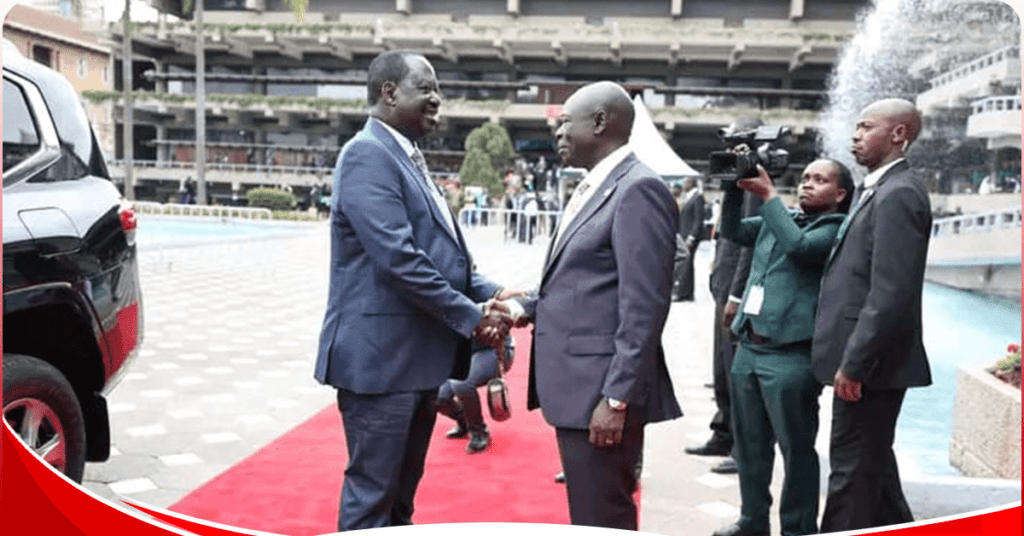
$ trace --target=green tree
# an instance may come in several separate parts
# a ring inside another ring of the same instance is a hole
[[[465,144],[467,156],[474,149],[481,151],[489,157],[491,166],[498,174],[508,168],[514,155],[511,139],[506,129],[498,123],[488,122],[473,130],[467,137]]]
[[[246,195],[249,207],[266,208],[275,211],[291,210],[295,208],[297,204],[297,199],[295,195],[289,192],[275,188],[267,187],[258,187],[248,190]]]
[[[504,190],[500,175],[491,164],[491,160],[485,152],[478,147],[468,148],[466,154],[459,171],[459,178],[463,185],[474,185],[481,186],[492,195],[501,195]]]

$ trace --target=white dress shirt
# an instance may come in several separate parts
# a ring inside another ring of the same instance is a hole
[[[906,159],[901,157],[877,169],[866,176],[863,182],[863,189],[866,190],[874,187],[884,174],[885,174],[892,166]]]
[[[624,145],[606,156],[594,166],[576,188],[567,205],[554,240],[558,240],[566,228],[578,214],[580,210],[605,180],[613,169],[617,166],[631,153],[631,149],[628,145]]]

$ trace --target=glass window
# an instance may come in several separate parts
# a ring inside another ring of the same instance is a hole
[[[88,63],[86,58],[79,58],[77,64],[77,74],[80,79],[85,79],[88,74]]]
[[[5,79],[3,83],[3,170],[5,171],[24,160],[39,150],[41,145],[37,127],[23,93],[15,84]]]

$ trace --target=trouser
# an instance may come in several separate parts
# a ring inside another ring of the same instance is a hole
[[[717,409],[710,424],[713,434],[712,441],[719,441],[730,446],[733,446],[733,435],[731,431],[731,409],[729,383],[735,348],[734,337],[730,329],[722,325],[725,303],[716,301],[713,331],[713,378],[714,398]]]
[[[635,471],[642,452],[644,431],[642,425],[633,425],[623,430],[623,440],[613,448],[597,448],[589,442],[589,430],[555,428],[561,461],[565,476],[571,524],[578,525],[638,530],[637,507],[633,499],[637,483]]]
[[[821,532],[846,531],[909,522],[914,520],[902,490],[896,459],[892,448],[897,418],[907,389],[875,390],[862,388],[862,400],[851,403],[834,396],[830,450],[831,471],[828,482],[828,494],[821,525]]]
[[[673,274],[673,299],[677,301],[688,301],[694,299],[694,255],[695,251],[691,251],[686,247],[685,243],[679,243],[677,239],[677,250],[675,256]]]
[[[769,510],[772,500],[770,489],[777,441],[783,457],[785,470],[779,509],[781,535],[786,536],[816,533],[819,498],[819,460],[814,445],[818,429],[818,398],[822,389],[810,367],[810,344],[789,345],[783,349],[761,350],[744,342],[740,343],[732,367],[731,378],[734,449],[739,472],[741,503],[740,525],[750,530],[767,531],[769,526]]]
[[[477,389],[499,375],[496,351],[492,348],[480,346],[473,353],[469,372],[466,380],[449,379],[439,388],[437,401],[439,411],[457,422],[459,426],[469,431],[479,433],[486,430],[479,395]],[[509,338],[506,342],[506,367],[510,366],[514,355],[514,346]]]
[[[368,395],[355,393],[344,389],[338,389],[337,398],[347,445],[349,459],[345,471],[340,500],[338,527],[339,531],[412,524],[413,502],[416,490],[423,473],[425,459],[436,417],[435,401],[437,390]]]

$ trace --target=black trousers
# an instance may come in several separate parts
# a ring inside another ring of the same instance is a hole
[[[714,432],[712,440],[718,442],[723,442],[731,447],[733,443],[733,435],[731,429],[731,416],[730,377],[736,345],[736,341],[730,329],[722,325],[725,303],[716,302],[713,331],[713,376],[714,398],[717,409],[709,426]]]
[[[641,424],[624,429],[622,443],[612,448],[597,448],[589,442],[589,430],[555,428],[561,461],[565,476],[571,524],[576,525],[638,530],[638,512],[633,497],[637,484],[635,469],[642,453],[644,432]]]
[[[337,398],[347,445],[349,461],[345,471],[340,501],[338,527],[339,531],[412,524],[413,502],[416,490],[423,473],[426,453],[437,416],[435,405],[437,390],[369,395],[359,394],[338,388]]]
[[[860,402],[848,403],[835,396],[833,401],[830,452],[831,471],[828,482],[828,493],[820,530],[824,533],[868,528],[914,521],[902,490],[896,459],[892,449],[896,423],[907,389],[871,390],[864,388]]]

